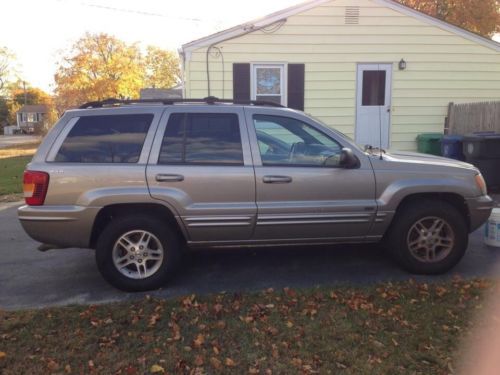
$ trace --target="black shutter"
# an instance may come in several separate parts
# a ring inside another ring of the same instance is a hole
[[[291,108],[303,111],[304,109],[304,100],[305,78],[305,64],[288,64],[288,76],[287,80],[288,88],[288,107]]]
[[[250,63],[233,63],[233,100],[238,101],[250,101]]]

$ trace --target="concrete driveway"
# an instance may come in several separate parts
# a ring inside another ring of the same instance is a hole
[[[0,135],[0,148],[21,144],[33,143],[38,141],[42,138],[40,136],[24,135]]]
[[[488,248],[482,244],[482,231],[478,230],[471,235],[469,249],[464,259],[451,273],[437,277],[412,276],[396,267],[376,246],[329,246],[247,249],[204,250],[191,254],[179,275],[167,288],[150,294],[160,297],[169,297],[194,293],[201,294],[229,291],[260,290],[271,287],[278,289],[284,287],[312,287],[318,285],[347,284],[369,284],[377,282],[406,280],[412,278],[419,280],[436,281],[459,275],[465,278],[489,276],[496,277],[500,275],[500,249]],[[108,285],[101,277],[96,269],[93,251],[82,249],[57,250],[41,253],[36,250],[37,244],[24,233],[17,219],[16,209],[19,204],[0,206],[0,308],[7,309],[33,308],[53,305],[98,303],[143,298],[143,293],[130,294],[119,291]]]

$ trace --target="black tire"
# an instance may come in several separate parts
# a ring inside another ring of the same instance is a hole
[[[170,278],[174,275],[179,265],[181,256],[181,245],[178,237],[174,231],[169,227],[167,223],[146,215],[138,215],[136,216],[125,216],[114,219],[108,224],[99,237],[96,249],[96,260],[97,266],[102,276],[112,285],[119,289],[132,292],[152,290],[157,289],[165,285]],[[159,241],[163,249],[163,257],[157,270],[149,276],[141,279],[136,279],[128,277],[119,271],[113,260],[113,248],[120,237],[128,232],[140,230],[146,231],[154,235]]]
[[[468,245],[468,229],[465,218],[454,206],[444,201],[429,199],[421,199],[410,202],[399,208],[395,216],[385,239],[385,244],[393,257],[399,265],[408,271],[415,274],[441,274],[447,272],[452,268],[461,260],[464,255]],[[430,217],[434,217],[443,220],[449,225],[448,230],[453,231],[454,241],[449,252],[443,251],[443,259],[438,259],[433,262],[425,262],[420,260],[412,254],[408,245],[408,236],[413,225],[421,220]]]

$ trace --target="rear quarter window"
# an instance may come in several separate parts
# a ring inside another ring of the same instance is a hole
[[[118,115],[88,116],[80,117],[68,134],[55,157],[54,162],[83,163],[137,163],[141,153],[145,138],[153,119],[154,114],[131,114],[129,115]]]

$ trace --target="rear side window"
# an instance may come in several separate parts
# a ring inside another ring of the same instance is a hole
[[[153,118],[153,114],[132,114],[126,115],[86,116],[80,118],[73,127],[64,141],[55,158],[55,162],[90,163],[137,163],[140,156],[145,138],[151,124]]]
[[[162,143],[158,164],[198,164],[243,165],[243,156],[238,116],[234,114],[220,113],[175,113],[170,115]]]

